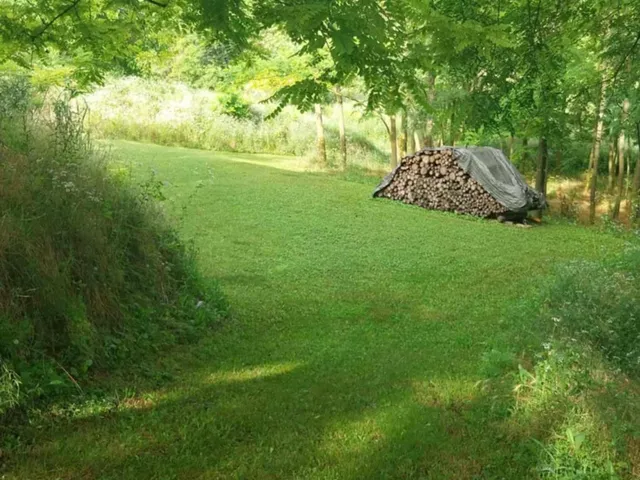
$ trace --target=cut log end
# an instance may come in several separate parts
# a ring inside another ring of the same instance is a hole
[[[477,182],[464,171],[455,160],[452,149],[435,150],[431,149],[425,149],[413,155],[405,157],[390,184],[381,192],[381,196],[420,206],[429,209],[447,211],[487,218],[497,218],[506,213],[505,207],[498,202]]]

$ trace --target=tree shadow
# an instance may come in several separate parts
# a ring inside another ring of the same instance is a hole
[[[370,373],[352,367],[343,355],[326,355],[317,363],[302,363],[274,357],[267,363],[211,372],[204,371],[183,388],[147,401],[144,392],[111,411],[55,425],[40,434],[37,442],[28,450],[28,465],[23,456],[11,459],[15,478],[98,478],[103,479],[148,478],[333,478],[348,479],[393,478],[528,478],[537,461],[526,432],[521,435],[507,425],[513,399],[501,385],[484,390],[475,385],[475,380],[464,376],[450,377],[439,373],[416,375],[399,362],[380,363],[382,372]]]

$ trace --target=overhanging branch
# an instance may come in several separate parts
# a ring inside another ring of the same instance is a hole
[[[79,4],[81,0],[75,0],[65,8],[52,19],[48,22],[43,25],[39,31],[31,36],[32,40],[35,40],[44,34],[55,22],[68,13]]]

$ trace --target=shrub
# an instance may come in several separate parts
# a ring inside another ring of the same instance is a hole
[[[220,105],[222,109],[222,113],[240,120],[246,120],[251,119],[252,115],[250,105],[246,102],[237,94],[227,94],[220,98]]]
[[[43,97],[32,92],[24,81],[4,79],[0,84],[0,98],[16,99],[9,107],[2,103],[12,121],[2,122],[0,133],[0,303],[0,408],[15,405],[19,395],[25,398],[56,393],[86,374],[91,369],[109,369],[180,340],[195,337],[199,329],[218,317],[224,306],[214,286],[206,286],[196,272],[192,251],[181,243],[154,200],[158,195],[157,185],[148,183],[136,188],[127,178],[110,174],[106,157],[92,145],[82,127],[84,111],[72,109],[65,95]]]

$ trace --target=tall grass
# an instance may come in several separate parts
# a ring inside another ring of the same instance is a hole
[[[640,369],[640,325],[637,320],[640,313],[640,292],[638,282],[638,267],[640,263],[640,250],[637,245],[615,260],[573,263],[560,268],[541,299],[542,307],[538,322],[548,333],[533,367],[526,369],[521,366],[517,375],[516,400],[512,422],[521,428],[526,425],[531,437],[535,439],[539,457],[539,473],[542,478],[563,479],[603,479],[636,478],[640,471],[640,391],[638,384]]]
[[[127,176],[111,173],[105,155],[95,148],[83,129],[85,110],[71,108],[65,94],[47,97],[32,91],[25,80],[0,79],[0,231],[0,412],[24,399],[64,391],[93,369],[107,369],[137,360],[147,352],[160,349],[181,339],[196,335],[200,328],[218,317],[222,305],[219,293],[205,284],[196,271],[192,251],[182,244],[154,200],[158,195],[158,186],[148,182],[138,186],[132,185]]]
[[[288,107],[275,118],[267,118],[274,106],[257,103],[250,105],[246,115],[238,116],[237,110],[228,108],[220,95],[210,91],[193,89],[182,84],[131,78],[115,79],[85,98],[91,109],[90,122],[97,134],[107,138],[123,139],[220,151],[293,155],[304,157],[312,163],[316,156],[316,129],[314,116],[310,113],[301,113],[293,107]],[[350,164],[363,167],[378,169],[389,162],[388,143],[385,127],[379,119],[362,115],[352,104],[346,103],[345,112],[348,134],[348,155]],[[324,120],[329,163],[339,164],[338,110],[334,107],[324,106]]]

